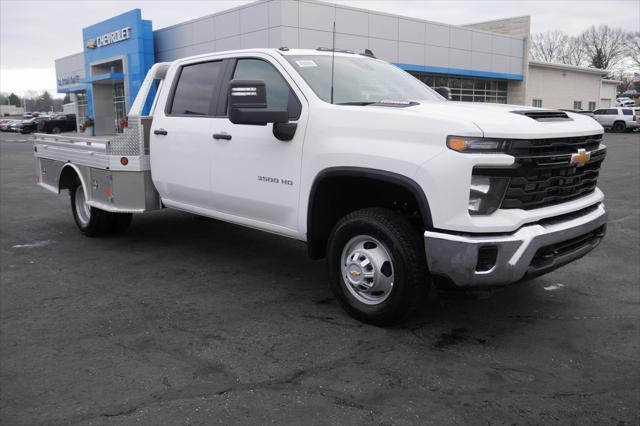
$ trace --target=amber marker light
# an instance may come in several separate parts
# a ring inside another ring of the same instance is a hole
[[[121,157],[120,162],[123,166],[124,166],[128,165],[128,161],[129,162],[127,157]]]
[[[461,137],[452,136],[447,137],[447,146],[451,149],[460,152],[464,152],[468,147],[468,141]]]

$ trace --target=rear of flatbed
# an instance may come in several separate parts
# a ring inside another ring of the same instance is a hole
[[[168,65],[160,63],[153,66],[146,78],[130,111],[128,124],[123,133],[109,137],[89,137],[81,135],[70,135],[35,133],[34,138],[34,146],[36,165],[37,184],[50,191],[59,194],[61,190],[82,187],[86,204],[91,207],[110,213],[140,213],[161,208],[161,200],[151,178],[149,143],[149,131],[152,121],[152,116],[142,117],[142,111],[157,79],[161,84]]]

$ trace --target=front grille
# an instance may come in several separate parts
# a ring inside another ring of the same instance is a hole
[[[509,183],[505,192],[500,208],[505,209],[519,209],[530,210],[567,202],[587,195],[595,190],[601,165],[606,155],[606,149],[600,146],[602,135],[532,140],[522,140],[512,141],[508,153],[517,157],[513,167],[490,169],[479,167],[474,170],[474,174],[509,177]],[[570,164],[572,154],[577,153],[580,148],[592,154],[590,160],[582,166]]]
[[[507,153],[514,156],[519,157],[550,155],[571,154],[577,152],[578,149],[584,149],[590,151],[597,149],[602,141],[602,134],[576,137],[552,138],[545,139],[517,140],[512,141],[510,148]]]
[[[509,184],[500,208],[507,209],[518,208],[528,210],[570,201],[586,195],[595,190],[600,168],[606,154],[602,149],[589,163],[581,167],[569,165],[570,156],[566,156],[562,161],[555,161],[549,166],[540,166],[540,161],[520,159],[520,174],[511,177]]]
[[[602,225],[594,230],[574,238],[565,241],[540,248],[536,253],[532,259],[531,266],[535,268],[539,268],[552,263],[557,258],[573,252],[575,252],[587,246],[596,246],[604,236],[606,229],[606,225]]]

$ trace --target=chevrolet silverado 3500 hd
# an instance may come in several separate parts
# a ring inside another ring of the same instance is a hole
[[[72,213],[79,229],[89,237],[126,229],[133,214],[168,207],[223,220],[304,241],[312,258],[327,258],[330,287],[348,313],[365,322],[384,325],[401,320],[420,303],[432,283],[475,289],[505,285],[543,274],[585,255],[599,243],[605,232],[607,216],[596,180],[607,149],[602,143],[603,128],[590,117],[574,113],[510,105],[451,102],[405,72],[368,54],[280,48],[219,52],[155,64],[149,72],[131,108],[125,133],[109,138],[35,134],[38,184],[55,193],[69,189]],[[150,111],[144,115],[147,98],[152,98]]]

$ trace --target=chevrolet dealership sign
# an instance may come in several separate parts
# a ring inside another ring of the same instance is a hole
[[[131,37],[131,27],[126,27],[119,30],[104,34],[93,39],[87,40],[86,45],[87,48],[92,49],[103,47],[112,44],[126,40]]]

